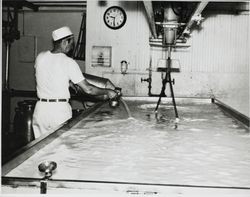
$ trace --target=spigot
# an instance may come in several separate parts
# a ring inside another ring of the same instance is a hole
[[[117,87],[115,87],[115,91],[117,92],[117,96],[115,96],[120,98],[122,95],[122,91],[121,93],[122,89],[123,88]]]
[[[145,81],[149,83],[151,82],[151,78],[144,78],[146,79],[142,78],[141,79],[141,83]]]
[[[121,88],[117,87],[116,86],[115,90],[117,93],[117,95],[113,98],[109,100],[109,104],[111,108],[115,108],[115,107],[119,106],[119,102],[120,98],[122,95]]]
[[[109,104],[111,108],[115,108],[115,107],[119,106],[119,101],[117,100],[111,100],[110,99]]]
[[[169,79],[163,79],[163,83],[168,83],[166,82],[171,83],[175,84],[175,80],[174,78],[171,82]]]
[[[52,171],[54,171],[57,167],[57,166],[56,162],[50,161],[46,161],[42,163],[38,166],[39,171],[45,173],[45,174],[42,180],[41,179],[40,192],[42,194],[46,194],[47,192],[47,182],[52,175]]]
[[[121,95],[118,94],[117,96],[109,100],[109,104],[111,108],[115,108],[115,107],[119,106],[119,100],[121,96]]]

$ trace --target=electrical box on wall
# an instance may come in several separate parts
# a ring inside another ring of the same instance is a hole
[[[96,66],[107,67],[111,67],[112,50],[112,47],[110,46],[93,46],[92,49],[92,59],[91,64],[94,68]]]

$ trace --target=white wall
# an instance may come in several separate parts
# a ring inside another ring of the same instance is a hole
[[[144,72],[146,77],[147,75],[146,69],[149,63],[149,50],[148,39],[150,34],[142,2],[137,2],[133,1],[127,2],[117,2],[107,1],[106,6],[100,6],[97,1],[87,1],[87,30],[86,41],[87,39],[86,48],[86,72],[97,75],[109,78],[118,86],[123,87],[123,93],[127,95],[135,95],[139,94],[142,95],[147,92],[147,86],[139,89],[136,82],[140,80],[141,74],[132,74],[122,75],[120,71],[120,63],[123,59],[130,63],[128,73],[135,72]],[[108,6],[119,5],[127,12],[127,22],[121,29],[115,30],[110,29],[104,24],[103,17],[104,13]],[[103,46],[112,46],[112,65],[110,68],[94,67],[91,66],[92,45]]]
[[[204,13],[205,19],[200,27],[193,30],[191,38],[188,39],[189,48],[180,48],[172,51],[172,59],[178,59],[181,65],[181,72],[171,74],[175,79],[174,91],[176,97],[210,97],[215,96],[247,116],[249,116],[249,14],[236,14],[214,11]],[[123,94],[131,96],[147,96],[148,91],[147,87],[148,83],[140,81],[141,77],[146,78],[148,71],[150,56],[150,50],[152,54],[152,66],[156,69],[158,60],[167,56],[164,50],[154,47],[150,49],[149,42],[150,32],[144,8],[142,2],[108,1],[106,5],[100,6],[97,1],[87,1],[87,17],[86,72],[110,78],[116,85],[123,88]],[[119,5],[127,12],[127,22],[124,27],[118,30],[113,30],[106,27],[103,21],[103,15],[106,9],[114,5]],[[91,63],[92,45],[105,46],[112,46],[112,68],[91,67]],[[160,73],[153,72],[153,86],[152,93],[159,94],[161,87],[161,80]],[[126,60],[130,62],[128,74],[124,75],[120,73],[120,60]],[[167,90],[167,95],[169,95],[169,90]]]

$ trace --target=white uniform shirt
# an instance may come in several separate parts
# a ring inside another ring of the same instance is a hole
[[[39,98],[52,99],[66,99],[70,98],[70,93],[68,88],[70,79],[74,84],[78,83],[84,79],[84,77],[76,61],[62,53],[52,53],[49,51],[45,51],[47,52],[42,52],[37,56],[35,64],[35,70],[37,86],[37,95]]]

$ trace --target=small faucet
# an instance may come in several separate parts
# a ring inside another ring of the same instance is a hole
[[[45,175],[41,181],[40,188],[40,193],[42,194],[46,194],[47,192],[47,183],[49,179],[52,175],[52,171],[56,169],[57,167],[57,166],[56,162],[50,161],[46,161],[42,163],[38,166],[39,171],[45,173]]]
[[[149,83],[151,82],[151,78],[144,78],[146,79],[141,78],[141,83],[145,81]]]

